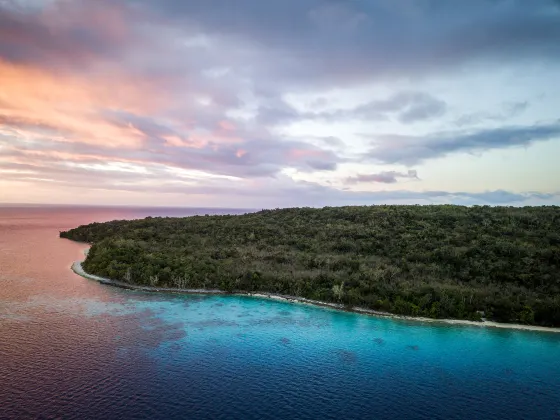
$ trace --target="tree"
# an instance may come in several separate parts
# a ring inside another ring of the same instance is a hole
[[[342,284],[337,284],[333,285],[332,290],[334,297],[339,301],[341,301],[344,295],[344,282],[340,283]]]
[[[159,281],[159,277],[156,273],[156,275],[152,276],[149,277],[149,282],[152,287],[154,287],[158,285]]]
[[[132,282],[132,278],[131,269],[132,268],[128,267],[124,276],[124,281],[128,283],[130,283]]]
[[[488,319],[560,327],[560,208],[552,206],[515,208],[446,206],[370,206],[282,209],[264,211],[242,215],[175,218],[151,218],[140,220],[96,223],[59,233],[61,237],[93,243],[83,267],[86,272],[135,284],[181,288],[196,287],[288,294],[363,307],[422,316],[479,319],[478,311],[485,313]]]

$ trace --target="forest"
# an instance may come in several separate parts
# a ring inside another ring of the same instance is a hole
[[[560,326],[560,206],[508,207],[436,205],[422,206],[384,205],[264,210],[243,215],[195,216],[180,218],[156,218],[88,224],[59,234],[62,238],[93,244],[83,266],[89,273],[134,284],[182,288],[218,288],[226,291],[264,292],[289,295],[412,316],[477,320],[485,319],[545,326]]]

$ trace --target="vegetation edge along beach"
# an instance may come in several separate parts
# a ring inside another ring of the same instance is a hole
[[[444,205],[440,206],[370,206],[278,209],[240,215],[194,216],[183,218],[148,218],[140,220],[95,223],[60,233],[61,237],[93,244],[83,264],[85,272],[133,287],[176,290],[211,290],[227,293],[270,295],[310,301],[338,308],[382,314],[389,313],[406,317],[472,321],[479,325],[481,320],[546,327],[560,327],[560,207],[469,207]]]
[[[341,311],[350,312],[366,315],[423,322],[438,322],[456,325],[523,330],[532,331],[560,333],[560,328],[508,323],[501,323],[485,320],[477,321],[473,321],[453,319],[439,319],[398,315],[393,313],[377,311],[358,307],[350,307],[339,304],[317,301],[294,296],[277,295],[266,293],[236,292],[231,292],[215,289],[192,289],[162,288],[129,284],[119,281],[105,278],[87,273],[82,266],[82,261],[77,261],[72,264],[71,268],[74,273],[84,278],[98,282],[105,285],[128,290],[155,293],[168,293],[191,294],[242,296],[265,299],[269,299],[309,305]]]

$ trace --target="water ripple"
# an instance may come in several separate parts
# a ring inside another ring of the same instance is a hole
[[[71,262],[79,258],[84,246],[56,238],[58,231],[101,217],[89,213],[20,218],[19,227],[0,219],[0,419],[60,418],[69,419],[172,419],[176,418],[257,419],[424,418],[428,419],[477,418],[560,418],[560,362],[560,336],[520,331],[498,331],[381,319],[286,303],[231,296],[166,296],[114,289],[77,277],[69,269]]]

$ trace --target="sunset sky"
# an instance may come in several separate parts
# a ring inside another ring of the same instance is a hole
[[[39,0],[0,0],[0,203],[51,203],[251,208],[391,203],[524,204],[560,204],[560,1],[552,0]]]

